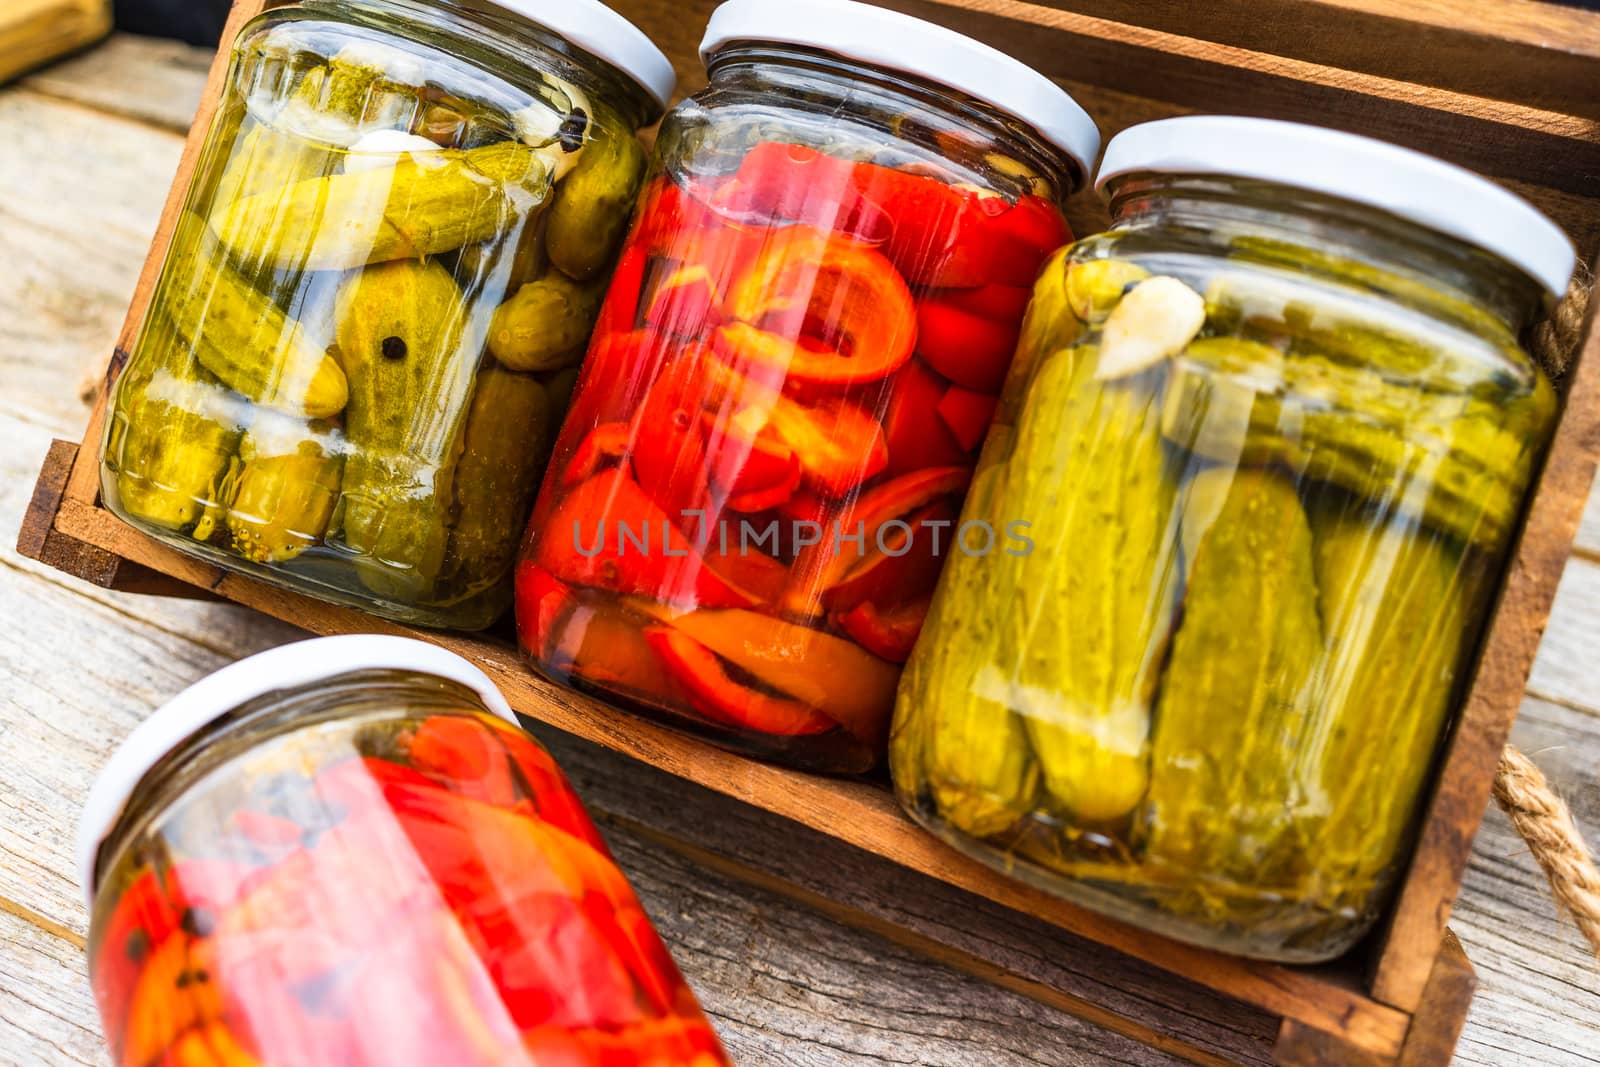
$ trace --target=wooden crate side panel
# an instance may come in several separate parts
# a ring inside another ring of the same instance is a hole
[[[1600,13],[1534,0],[1258,0],[1247,3],[1151,3],[1146,0],[1035,0],[1041,6],[1372,75],[1587,117],[1600,117],[1600,94],[1594,93],[1595,63],[1600,60]]]
[[[1600,460],[1600,302],[1593,303],[1581,354],[1569,384],[1562,420],[1538,486],[1481,654],[1472,689],[1450,742],[1408,875],[1391,918],[1373,977],[1372,992],[1378,1000],[1410,1012],[1418,1008],[1471,852],[1472,844],[1487,806],[1499,758],[1519,710],[1559,583],[1567,565]]]

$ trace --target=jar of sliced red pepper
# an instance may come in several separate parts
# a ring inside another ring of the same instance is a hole
[[[287,646],[232,666],[189,689],[139,727],[113,758],[92,791],[80,832],[79,857],[91,902],[90,975],[115,1063],[123,1067],[212,1064],[234,1067],[636,1067],[729,1067],[719,1042],[569,784],[545,750],[519,729],[503,698],[480,670],[435,646],[385,637],[345,637]]]
[[[1058,203],[1079,185],[1100,141],[1091,119],[1051,81],[993,49],[931,24],[858,3],[735,0],[717,10],[703,48],[711,85],[667,116],[654,166],[528,533],[518,574],[517,607],[522,648],[542,673],[747,752],[826,772],[863,772],[879,761],[900,669],[917,637],[944,559],[954,552],[1018,551],[1007,530],[959,529],[960,508],[1011,362],[1032,284],[1048,255],[1071,239]]]

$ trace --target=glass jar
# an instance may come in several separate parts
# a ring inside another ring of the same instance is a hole
[[[901,801],[922,824],[989,864],[1093,909],[1192,943],[1254,956],[1307,963],[1342,954],[1371,927],[1403,865],[1427,786],[1557,406],[1550,382],[1518,345],[1519,332],[1568,284],[1574,256],[1562,233],[1528,205],[1465,171],[1392,146],[1310,127],[1248,119],[1190,118],[1138,126],[1111,142],[1100,180],[1110,195],[1115,226],[1057,256],[1039,281],[1018,359],[963,517],[1026,530],[1026,550],[952,562],[901,689],[890,760]]]
[[[704,46],[711,86],[670,113],[657,140],[656,163],[537,507],[517,576],[522,648],[541,672],[740,750],[822,771],[864,772],[880,759],[899,671],[917,635],[1015,345],[1030,287],[1048,254],[1071,239],[1057,202],[1080,184],[1099,141],[1089,117],[1048,80],[1005,56],[941,28],[861,4],[737,0],[718,9]]]
[[[571,787],[545,750],[517,727],[505,700],[479,670],[438,647],[403,639],[364,636],[326,639],[281,648],[227,668],[186,691],[140,726],[112,759],[91,794],[80,832],[80,861],[91,901],[90,973],[115,1062],[133,1067],[217,1062],[283,1067],[597,1064],[728,1067],[717,1039]]]
[[[265,13],[244,27],[144,325],[115,387],[103,444],[102,496],[118,516],[179,549],[279,585],[418,625],[475,629],[490,625],[510,604],[513,559],[648,162],[635,131],[658,118],[675,82],[667,60],[636,28],[593,0],[530,4],[527,0],[300,0]]]

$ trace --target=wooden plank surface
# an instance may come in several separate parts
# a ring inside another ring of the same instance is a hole
[[[8,548],[51,435],[75,437],[84,415],[76,388],[106,357],[181,145],[161,128],[187,124],[180,106],[167,119],[106,114],[86,76],[67,91],[22,89],[0,95],[0,137],[35,136],[26,164],[11,152],[0,158],[0,258],[24,268],[0,276],[0,355],[10,389],[0,403],[0,609],[10,621],[0,644],[0,854],[0,957],[0,1063],[93,1062],[93,1015],[72,937],[85,930],[69,867],[70,829],[93,768],[150,706],[231,657],[292,638],[293,631],[234,608],[97,593],[19,559]],[[793,889],[802,873],[782,867],[813,852],[771,847],[784,831],[762,825],[763,816],[667,777],[641,790],[639,767],[559,736],[552,742],[596,808],[692,980],[744,1063],[1167,1063],[1121,1036],[1074,1020],[1071,1002],[1041,1002],[1046,981],[1099,998],[1120,993],[1093,987],[1097,968],[1019,917],[861,856],[820,854],[809,872],[819,891],[850,906],[826,910]],[[1474,855],[1457,927],[1484,981],[1459,1057],[1465,1063],[1600,1063],[1600,976],[1545,900],[1538,872],[1500,819],[1492,817]],[[1600,669],[1589,667],[1600,624],[1600,565],[1583,558],[1570,568],[1533,689],[1550,700],[1532,702],[1519,735],[1553,775],[1580,798],[1579,815],[1592,834],[1600,828],[1600,717],[1592,711]],[[1265,1021],[1199,1002],[1182,1051],[1190,1055],[1230,1036],[1270,1041]],[[660,841],[697,843],[723,864],[709,875]],[[140,42],[121,41],[118,78],[137,77]],[[171,50],[151,49],[152,80],[175,78]],[[960,951],[929,959],[929,942],[956,940]],[[204,65],[189,54],[181,64],[197,87]],[[33,178],[42,167],[58,180],[47,196]],[[88,161],[73,157],[86,138],[99,149]],[[109,248],[101,204],[113,206]],[[39,972],[26,989],[6,978]]]

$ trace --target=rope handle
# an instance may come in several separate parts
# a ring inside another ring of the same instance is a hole
[[[1507,746],[1500,760],[1493,795],[1545,873],[1558,906],[1568,914],[1596,955],[1600,959],[1600,872],[1569,809],[1533,761],[1514,746]]]

